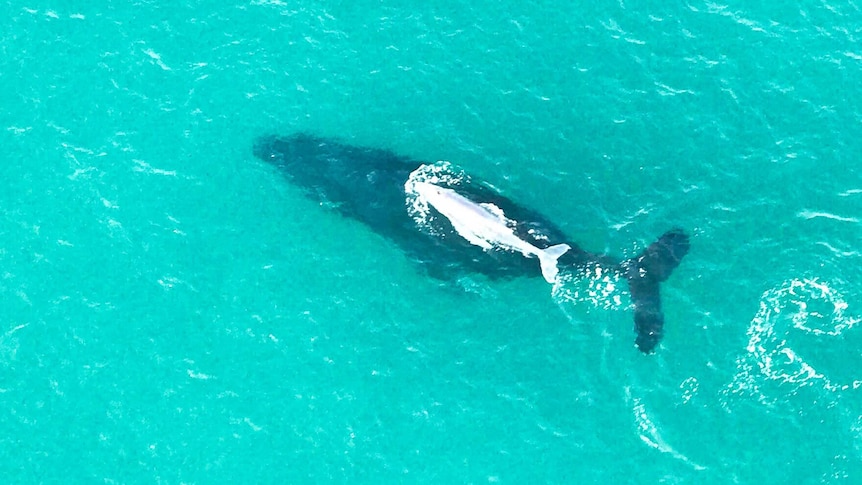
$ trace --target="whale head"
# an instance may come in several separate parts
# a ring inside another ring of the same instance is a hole
[[[405,198],[403,182],[420,163],[398,156],[387,150],[357,147],[305,133],[296,133],[288,136],[264,136],[257,139],[253,147],[253,152],[256,157],[272,165],[289,180],[306,191],[313,199],[337,205],[342,211],[366,221],[379,218],[381,214],[387,214],[387,207],[403,207]]]

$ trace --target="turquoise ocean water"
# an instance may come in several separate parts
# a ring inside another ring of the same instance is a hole
[[[282,1],[222,2],[67,2],[37,0],[0,5],[0,147],[0,483],[853,483],[862,481],[862,168],[862,11],[856,1],[750,2],[453,2],[414,3]],[[477,275],[446,283],[425,276],[392,242],[316,203],[251,153],[257,136],[298,131],[389,149],[420,160],[451,160],[512,198],[547,215],[585,248],[631,257],[674,225],[692,233],[692,250],[663,288],[667,335],[655,355],[636,351],[627,295],[589,279],[553,289],[539,278],[492,281]]]

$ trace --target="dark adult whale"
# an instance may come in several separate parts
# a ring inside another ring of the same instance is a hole
[[[500,195],[488,185],[476,183],[447,163],[425,164],[382,149],[358,147],[304,133],[288,136],[268,136],[258,139],[253,147],[255,155],[277,167],[290,181],[303,188],[309,197],[332,206],[343,215],[359,220],[399,245],[431,275],[445,277],[468,272],[481,272],[493,278],[523,275],[542,276],[551,283],[556,277],[558,268],[611,271],[627,279],[633,303],[637,346],[643,352],[650,353],[662,338],[664,320],[660,296],[660,283],[667,279],[689,249],[689,238],[681,229],[671,229],[635,258],[620,260],[586,251],[569,241],[562,231],[538,213],[518,205]]]

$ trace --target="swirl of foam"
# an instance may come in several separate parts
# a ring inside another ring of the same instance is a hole
[[[762,294],[759,310],[752,319],[747,332],[748,340],[744,353],[737,358],[737,371],[731,382],[721,393],[722,406],[729,411],[734,397],[742,397],[745,402],[752,398],[764,406],[763,413],[791,420],[809,439],[831,444],[826,448],[820,448],[810,454],[831,461],[831,470],[825,476],[838,476],[846,473],[848,446],[853,454],[862,448],[862,427],[857,404],[859,397],[848,392],[859,388],[862,382],[853,376],[850,383],[843,383],[849,377],[833,377],[847,371],[847,366],[831,369],[825,364],[812,365],[796,350],[828,340],[831,345],[828,353],[820,354],[821,358],[838,358],[844,361],[840,346],[846,338],[839,338],[860,322],[860,317],[848,314],[848,305],[841,294],[827,283],[814,279],[793,279]],[[847,434],[846,438],[836,431],[835,425]],[[788,431],[788,437],[799,431]],[[795,350],[788,341],[795,342]],[[833,426],[823,426],[827,421]],[[813,464],[819,459],[811,458]]]
[[[825,373],[818,370],[803,359],[788,343],[787,339],[790,333],[795,330],[808,334],[820,336],[839,336],[860,322],[860,318],[846,314],[848,306],[840,293],[827,284],[816,279],[794,279],[776,288],[766,291],[761,298],[759,310],[750,323],[747,333],[749,339],[746,349],[747,353],[737,360],[739,370],[729,390],[733,394],[746,389],[760,395],[762,402],[766,397],[759,383],[774,381],[795,390],[805,386],[814,386],[830,392],[836,392],[860,385],[858,380],[849,385],[834,384]],[[756,371],[767,380],[761,381],[757,379]]]

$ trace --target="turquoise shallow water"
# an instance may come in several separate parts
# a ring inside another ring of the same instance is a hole
[[[0,481],[7,483],[320,483],[610,483],[857,483],[862,477],[861,266],[862,190],[862,13],[857,3],[621,3],[563,6],[530,2],[435,2],[396,7],[372,2],[106,2],[85,7],[46,1],[2,5],[0,251]],[[637,352],[625,295],[619,301],[587,281],[552,290],[540,278],[492,282],[477,275],[449,284],[425,277],[391,242],[315,203],[251,154],[255,136],[306,131],[425,160],[450,159],[522,204],[539,209],[585,248],[632,256],[673,225],[693,234],[692,251],[663,288],[667,333],[656,355]]]

